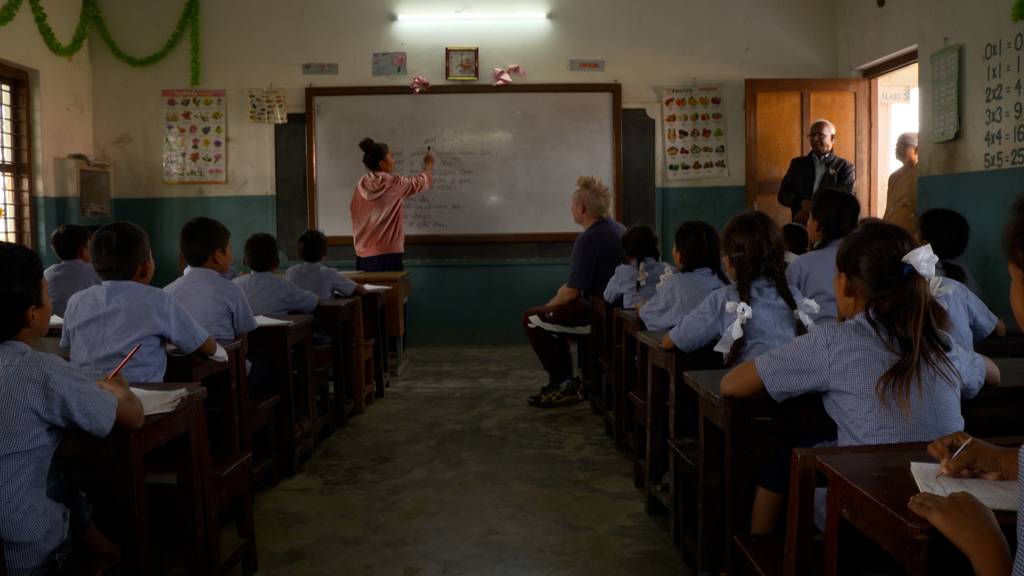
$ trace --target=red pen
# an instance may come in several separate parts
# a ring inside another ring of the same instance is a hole
[[[116,366],[114,370],[107,375],[106,380],[110,380],[114,378],[119,375],[119,374],[127,363],[141,347],[141,343],[138,343],[133,347],[122,361]]]

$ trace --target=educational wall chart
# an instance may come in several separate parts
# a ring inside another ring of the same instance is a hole
[[[942,142],[953,140],[956,136],[960,128],[959,105],[959,73],[960,45],[956,44],[943,49],[931,55],[933,94],[933,142]]]
[[[172,184],[225,183],[227,176],[226,168],[227,140],[226,96],[224,90],[163,90],[161,95],[164,109],[163,172],[163,182]]]
[[[251,122],[274,124],[282,124],[287,122],[287,117],[285,103],[285,93],[283,89],[261,89],[256,88],[248,90],[249,110],[249,118]]]
[[[680,88],[667,88],[662,90],[663,140],[667,180],[671,181],[728,176],[726,130],[726,120],[721,88],[718,84]]]
[[[406,52],[384,52],[382,53],[373,53],[372,62],[372,76],[403,76],[407,74],[407,56]]]
[[[1017,32],[1011,36],[1002,38],[993,38],[986,44],[981,56],[986,72],[984,111],[985,132],[983,165],[985,169],[995,169],[1024,166],[1024,32]]]

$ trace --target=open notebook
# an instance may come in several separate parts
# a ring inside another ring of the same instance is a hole
[[[278,326],[290,326],[295,323],[291,321],[272,318],[264,315],[256,315],[255,319],[259,327]]]
[[[56,315],[51,315],[49,322],[50,327],[61,327],[63,324],[63,319]]]
[[[382,293],[386,291],[391,289],[391,287],[382,285],[366,284],[362,284],[365,290],[370,293]]]
[[[911,462],[911,471],[920,491],[942,496],[948,496],[955,492],[965,492],[969,493],[993,510],[1008,511],[1018,511],[1018,484],[1016,480],[1004,481],[996,481],[981,479],[961,479],[944,476],[937,477],[939,470],[939,464],[931,463]]]
[[[187,390],[183,388],[171,390],[153,390],[132,387],[131,391],[141,400],[145,416],[164,413],[173,411],[176,407],[179,401],[187,395]]]

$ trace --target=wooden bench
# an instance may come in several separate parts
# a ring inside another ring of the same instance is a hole
[[[603,298],[596,297],[591,300],[592,311],[591,336],[592,345],[590,398],[592,410],[600,416],[604,422],[607,434],[614,437],[615,426],[616,400],[614,386],[614,351],[615,347],[613,326],[615,307],[606,302]]]
[[[356,368],[355,358],[356,334],[354,327],[357,315],[361,314],[359,298],[321,300],[314,312],[314,331],[325,334],[331,339],[326,348],[329,364],[329,377],[333,391],[333,398],[329,390],[325,398],[318,398],[318,404],[325,403],[318,410],[322,416],[325,412],[332,414],[333,424],[339,427],[345,426],[355,406]],[[314,353],[318,356],[323,355],[325,346],[317,346]],[[321,435],[326,432],[321,425]],[[360,333],[359,340],[363,340]]]

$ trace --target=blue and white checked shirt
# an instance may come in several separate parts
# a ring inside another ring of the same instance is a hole
[[[745,344],[739,355],[738,362],[749,360],[792,341],[796,336],[797,319],[784,300],[779,296],[774,283],[766,278],[758,278],[751,284],[751,302],[747,302],[753,310],[752,318],[744,324]],[[735,285],[728,285],[713,292],[694,310],[685,316],[669,333],[671,340],[682,352],[692,352],[717,341],[736,318],[736,314],[726,311],[726,303],[740,301]],[[791,285],[790,289],[796,301],[800,302],[802,295],[796,287]]]
[[[53,314],[63,318],[69,298],[76,293],[92,286],[99,285],[102,281],[91,264],[78,259],[59,262],[49,267],[44,271],[44,276],[48,285],[49,294],[53,303]]]
[[[953,383],[943,379],[932,369],[922,365],[920,387],[915,386],[911,396],[909,417],[903,414],[892,397],[881,403],[875,390],[878,380],[899,358],[885,346],[862,313],[841,323],[827,323],[813,327],[808,334],[754,360],[756,369],[768,393],[779,402],[804,394],[821,393],[825,409],[838,426],[838,446],[930,441],[963,429],[964,423],[961,413],[960,398],[973,399],[984,384],[986,367],[983,357],[955,344],[947,356],[956,372]]]
[[[303,262],[290,266],[287,270],[285,275],[286,279],[298,287],[316,294],[319,299],[332,299],[336,294],[342,297],[349,297],[356,291],[357,284],[342,273],[319,262]]]
[[[637,264],[622,264],[616,267],[613,275],[606,286],[603,295],[605,300],[610,303],[614,303],[621,298],[623,307],[633,309],[639,304],[649,299],[655,294],[660,277],[670,266],[653,258],[646,258],[643,263],[645,277],[641,279],[642,284],[638,291],[637,286],[639,272]]]
[[[167,359],[165,343],[170,342],[186,354],[193,352],[207,340],[208,334],[171,295],[159,289],[131,281],[104,281],[102,285],[90,288],[73,296],[67,308],[60,346],[70,348],[71,364],[93,377],[100,377],[115,367],[138,342],[142,347],[123,369],[124,377],[131,383],[163,382]]]
[[[55,355],[37,352],[21,341],[0,342],[0,511],[0,539],[3,543],[8,573],[12,576],[25,576],[41,565],[48,555],[63,542],[68,531],[69,515],[65,507],[47,498],[47,477],[53,455],[61,439],[63,428],[78,428],[101,438],[109,434],[115,422],[117,402],[113,395],[103,390],[92,380]]]
[[[710,293],[724,286],[723,282],[710,268],[701,268],[691,272],[677,273],[669,277],[650,300],[640,308],[639,315],[649,330],[669,330],[682,320],[686,315],[699,306]]]
[[[257,323],[244,291],[237,285],[212,269],[187,267],[183,275],[165,287],[164,291],[172,295],[207,332],[210,336],[217,340],[232,340],[256,329]]]
[[[286,279],[271,272],[254,272],[237,278],[233,281],[242,287],[249,301],[254,314],[259,315],[281,315],[295,312],[304,314],[312,312],[318,304],[317,294],[299,288]]]
[[[787,268],[787,278],[789,283],[798,287],[805,297],[812,299],[821,306],[819,314],[809,314],[816,323],[834,321],[837,316],[837,307],[834,286],[834,281],[836,274],[836,257],[841,241],[837,240],[797,257]]]
[[[955,343],[969,350],[973,350],[974,342],[985,339],[992,334],[999,320],[981,299],[965,285],[950,278],[942,278],[942,282],[937,299],[945,308],[949,314],[950,324],[949,333]]]

